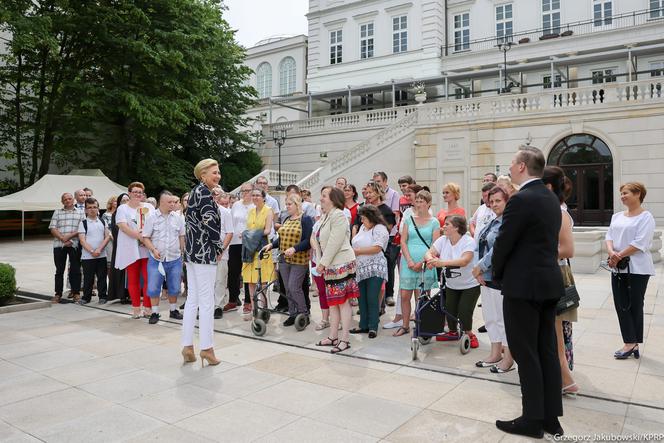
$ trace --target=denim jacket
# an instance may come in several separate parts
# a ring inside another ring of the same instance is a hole
[[[476,262],[482,272],[483,279],[488,282],[492,280],[491,266],[491,262],[493,250],[493,246],[502,223],[502,215],[489,222],[479,234],[474,254]]]

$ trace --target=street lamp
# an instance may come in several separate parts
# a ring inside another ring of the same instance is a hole
[[[504,53],[504,85],[503,92],[508,92],[508,84],[506,55],[507,53],[511,48],[514,44],[512,41],[502,41],[504,42],[497,44],[498,49]]]
[[[287,129],[283,128],[284,129],[272,129],[272,137],[273,141],[278,147],[278,185],[276,186],[276,190],[280,191],[284,190],[281,180],[282,171],[281,170],[281,150],[282,146],[287,138]]]

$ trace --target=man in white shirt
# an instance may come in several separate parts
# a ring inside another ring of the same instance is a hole
[[[85,209],[86,193],[84,189],[79,189],[75,191],[74,195],[76,202],[74,206],[78,210],[82,213],[85,213]]]
[[[470,232],[477,242],[479,236],[483,229],[489,222],[495,218],[495,214],[488,206],[488,195],[490,190],[494,188],[496,184],[492,182],[486,182],[482,187],[482,199],[483,203],[478,208],[473,215],[470,222]]]
[[[177,308],[177,299],[181,289],[182,261],[182,254],[185,244],[185,227],[183,218],[175,211],[177,198],[168,191],[162,191],[159,196],[159,208],[147,218],[142,232],[144,243],[149,252],[147,268],[148,282],[148,288],[147,292],[152,304],[152,313],[149,320],[149,324],[156,324],[159,320],[159,298],[164,281],[166,281],[170,313],[169,317],[175,319],[182,319],[182,315]]]
[[[390,232],[390,240],[386,251],[386,255],[388,266],[388,280],[385,286],[385,296],[384,300],[387,305],[394,306],[394,270],[400,254],[400,246],[394,243],[394,239],[396,235],[400,221],[399,202],[399,196],[397,192],[388,186],[388,178],[385,172],[379,171],[373,174],[373,179],[378,185],[382,187],[385,192],[384,203],[391,208],[395,215],[396,222]]]
[[[231,210],[222,206],[220,202],[223,192],[222,188],[218,186],[213,189],[212,194],[218,206],[221,221],[220,238],[223,239],[221,254],[220,258],[217,262],[217,268],[214,292],[215,303],[214,318],[220,320],[223,316],[223,308],[228,301],[228,274],[229,246],[233,238],[234,231],[233,216]]]
[[[96,277],[99,300],[99,304],[105,304],[107,295],[107,268],[106,245],[110,240],[110,232],[103,222],[98,216],[99,208],[97,200],[93,198],[88,198],[85,202],[85,209],[86,217],[80,222],[78,230],[78,236],[82,251],[81,256],[81,260],[83,271],[83,296],[79,302],[82,305],[89,303],[91,300],[94,282]]]

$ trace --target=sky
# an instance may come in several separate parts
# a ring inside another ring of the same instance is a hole
[[[308,10],[308,0],[225,0],[224,2],[229,9],[224,14],[232,29],[237,30],[236,39],[240,44],[246,47],[254,46],[259,41],[266,38],[279,35],[295,35],[308,33],[307,22],[305,15]]]

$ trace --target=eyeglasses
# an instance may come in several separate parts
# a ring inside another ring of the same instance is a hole
[[[251,192],[251,189],[241,189],[240,192],[242,193]]]
[[[261,185],[268,185],[268,182],[260,181],[258,182],[256,182],[256,184]]]
[[[145,192],[141,191],[131,191],[132,194],[142,195]]]

